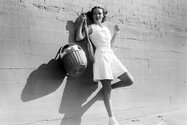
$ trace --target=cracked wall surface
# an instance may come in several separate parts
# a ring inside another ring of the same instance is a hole
[[[37,125],[41,125],[45,124],[50,125],[88,125],[103,124],[107,121],[107,117],[101,97],[101,84],[94,84],[92,80],[92,66],[89,62],[87,69],[83,75],[75,78],[68,78],[65,73],[60,63],[54,59],[60,47],[70,43],[75,42],[74,36],[75,28],[75,21],[80,13],[89,11],[93,6],[98,5],[107,9],[108,11],[106,24],[112,32],[114,24],[119,24],[121,28],[120,33],[114,45],[113,49],[117,56],[133,75],[135,82],[133,86],[119,89],[112,92],[112,100],[114,107],[114,111],[119,120],[124,120],[151,114],[186,108],[187,96],[187,36],[187,2],[183,0],[123,0],[60,0],[0,0],[0,102],[0,124],[5,125],[22,125],[26,124]],[[80,43],[84,50],[86,50],[84,41]],[[161,109],[152,108],[156,106]]]

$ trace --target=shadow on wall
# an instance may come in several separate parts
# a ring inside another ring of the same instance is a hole
[[[61,99],[61,104],[59,110],[60,113],[64,114],[64,116],[61,122],[61,125],[80,125],[81,123],[81,118],[84,113],[99,99],[101,98],[101,92],[98,92],[95,97],[93,97],[90,101],[86,103],[86,102],[93,92],[98,88],[98,84],[93,82],[93,80],[89,78],[90,70],[90,68],[87,69],[89,70],[86,70],[84,74],[83,73],[80,77],[72,78],[68,77],[67,81],[63,94],[62,101]]]
[[[64,116],[61,121],[61,125],[80,125],[81,123],[81,118],[84,113],[99,99],[101,99],[101,91],[100,91],[93,97],[92,97],[90,101],[86,103],[86,102],[93,92],[97,90],[98,86],[98,84],[94,83],[92,79],[93,78],[92,73],[92,64],[91,64],[88,59],[88,64],[87,68],[83,74],[79,76],[74,78],[72,77],[68,77],[66,81],[66,84],[64,89],[60,107],[59,108],[59,113],[63,114]],[[30,101],[47,95],[55,91],[63,82],[66,74],[64,69],[60,61],[60,60],[51,59],[47,64],[44,64],[40,65],[38,69],[32,72],[29,76],[27,80],[27,82],[22,92],[21,97],[22,101],[27,102],[25,101]],[[74,42],[75,34],[75,29],[77,25],[77,24],[72,21],[67,21],[66,30],[68,30],[69,32],[68,44]],[[86,41],[84,40],[77,43],[85,50],[87,57]]]

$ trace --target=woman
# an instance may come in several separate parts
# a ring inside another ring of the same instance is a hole
[[[101,7],[95,6],[95,7],[91,9],[91,21],[93,21],[93,24],[89,25],[87,30],[90,38],[96,49],[94,55],[95,61],[93,65],[93,76],[94,76],[93,80],[98,82],[99,80],[102,84],[103,88],[103,98],[105,106],[106,109],[109,117],[109,125],[119,125],[117,121],[113,115],[111,103],[110,99],[111,89],[127,86],[131,85],[133,82],[133,78],[126,68],[125,68],[116,56],[111,48],[120,30],[118,25],[117,24],[114,28],[114,33],[112,37],[109,30],[106,26],[104,26],[103,22],[105,21],[107,12]],[[76,41],[80,41],[86,37],[86,33],[83,29],[84,25],[84,20],[86,20],[86,15],[82,13],[81,18],[81,22],[76,32]],[[111,81],[115,79],[113,78],[117,78],[121,80],[117,83],[111,84]]]

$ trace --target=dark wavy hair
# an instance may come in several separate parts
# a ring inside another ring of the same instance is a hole
[[[91,11],[88,12],[88,16],[91,22],[93,23],[94,22],[93,17],[93,13],[94,9],[102,9],[103,11],[103,16],[102,23],[106,21],[106,14],[108,13],[107,10],[106,10],[103,8],[99,6],[96,6],[92,8]]]

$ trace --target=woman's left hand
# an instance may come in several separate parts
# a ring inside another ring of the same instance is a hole
[[[120,27],[117,23],[114,27],[114,33],[117,34],[120,32]]]

